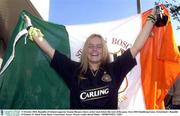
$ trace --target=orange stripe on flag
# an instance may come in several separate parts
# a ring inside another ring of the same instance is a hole
[[[180,54],[176,45],[173,32],[172,25],[168,11],[163,5],[164,10],[166,15],[168,15],[168,22],[166,26],[162,27],[159,28],[154,26],[154,27],[151,34],[148,39],[144,47],[141,51],[140,53],[141,67],[142,67],[141,74],[143,90],[145,100],[146,108],[149,109],[164,109],[164,99],[168,91],[168,90],[172,85],[176,79],[177,75],[179,75],[180,73]],[[143,24],[145,23],[147,15],[151,12],[150,10],[144,13],[143,14]]]

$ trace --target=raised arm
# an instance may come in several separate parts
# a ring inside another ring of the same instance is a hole
[[[41,49],[52,59],[54,55],[55,51],[56,50],[52,47],[50,45],[43,37],[43,36],[40,31],[37,31],[39,30],[33,27],[32,26],[31,19],[27,16],[25,14],[25,20],[26,24],[29,29],[28,33],[29,32],[32,34],[29,34],[33,37],[32,38]]]
[[[132,47],[133,48],[130,48],[131,53],[134,58],[141,49],[144,45],[148,37],[149,36],[152,29],[154,25],[155,21],[156,20],[150,19],[152,20],[147,20],[143,28],[138,36],[135,41]],[[156,18],[156,8],[154,8],[151,13],[151,16],[154,18]]]

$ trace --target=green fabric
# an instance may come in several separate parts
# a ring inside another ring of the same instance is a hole
[[[17,42],[16,48],[15,57],[13,61],[5,71],[0,77],[0,109],[58,109],[66,109],[70,107],[69,90],[66,85],[62,79],[50,66],[50,60],[40,48],[35,43],[28,39],[26,45],[24,44],[25,36],[24,36]],[[23,11],[20,16],[17,24],[10,40],[3,59],[3,63],[1,69],[4,65],[8,59],[12,52],[13,43],[16,35],[20,31],[25,28],[25,23],[23,17],[24,13],[30,17],[32,21],[33,26],[39,28],[42,32],[44,34],[44,38],[49,42],[51,46],[58,50],[69,57],[70,57],[70,47],[68,38],[68,34],[64,26],[46,22],[35,17],[25,11]]]

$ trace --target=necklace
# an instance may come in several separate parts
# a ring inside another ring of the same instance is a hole
[[[92,71],[91,69],[91,72],[94,78],[95,76],[96,78],[97,72],[100,70]]]

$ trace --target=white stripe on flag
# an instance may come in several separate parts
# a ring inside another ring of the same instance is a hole
[[[128,82],[128,86],[126,90],[120,94],[119,95],[118,108],[120,109],[137,110],[145,110],[145,105],[144,98],[142,90],[141,77],[141,72],[140,59],[140,55],[139,53],[136,57],[137,64],[127,75]],[[124,80],[122,85],[124,85],[125,81]],[[123,88],[125,87],[121,87],[121,89]],[[120,88],[119,91],[121,91]]]
[[[89,35],[94,33],[101,34],[107,41],[108,49],[111,54],[115,53],[121,49],[126,50],[132,46],[136,38],[142,27],[142,24],[141,15],[136,15],[126,19],[113,21],[109,22],[91,24],[81,25],[74,25],[66,26],[69,35],[71,51],[71,59],[75,61],[79,61],[80,50],[81,50],[86,39]],[[142,93],[141,81],[140,77],[141,77],[140,71],[141,73],[139,58],[139,54],[136,59],[137,59],[138,65],[133,68],[131,72],[127,75],[128,82],[128,86],[125,91],[119,94],[119,108],[122,109],[145,109],[144,100]],[[120,91],[125,88],[122,86],[126,86],[125,82],[123,82],[119,91]],[[117,54],[120,55],[121,53]]]
[[[0,72],[0,75],[4,72],[11,63],[13,60],[15,56],[15,47],[18,41],[22,36],[27,34],[27,30],[25,29],[21,30],[16,36],[13,44],[13,49],[11,55],[5,64]],[[25,37],[25,39],[26,39],[26,38]]]
[[[1,67],[3,60],[4,59],[0,58],[0,70],[1,68]]]

